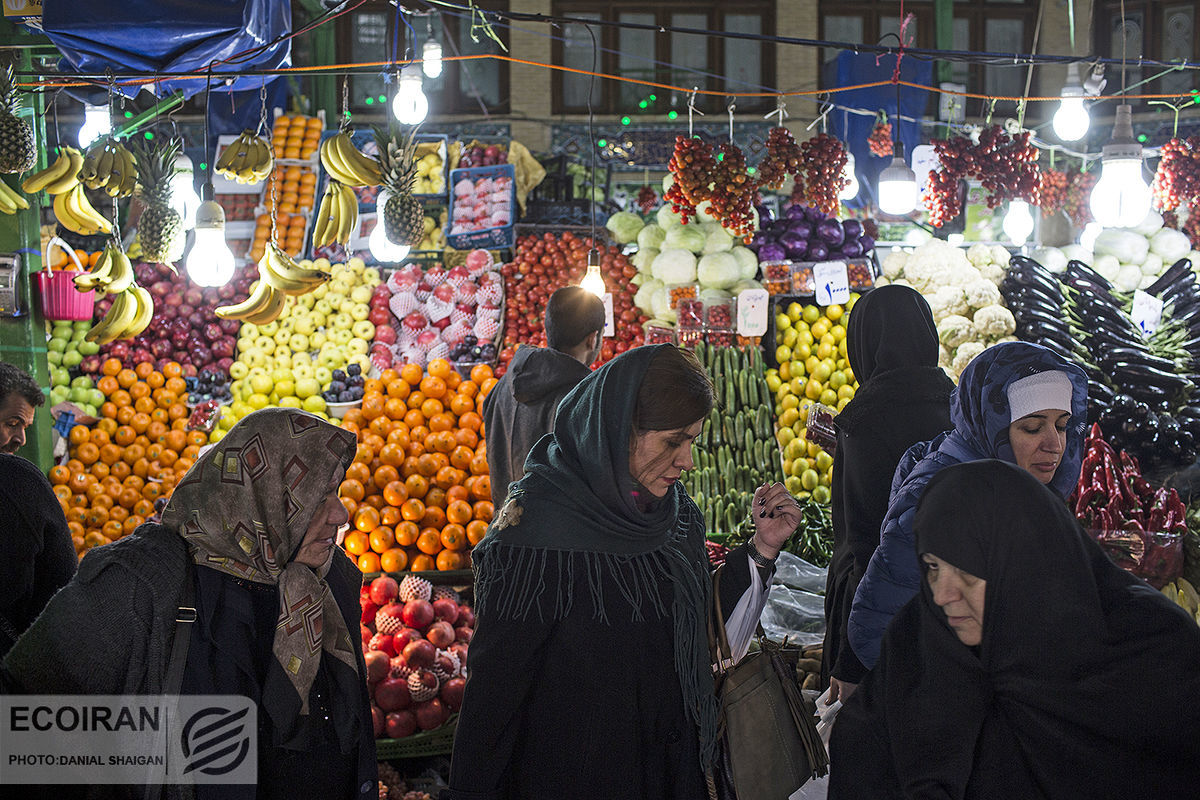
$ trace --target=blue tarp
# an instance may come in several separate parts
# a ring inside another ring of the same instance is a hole
[[[289,0],[157,0],[97,0],[88,4],[73,0],[43,0],[42,29],[64,56],[59,66],[63,71],[100,75],[111,69],[117,76],[129,71],[191,72],[207,70],[209,64],[270,43],[291,30],[291,12]],[[290,40],[285,39],[246,59],[214,67],[213,74],[290,66]],[[189,97],[204,90],[204,80],[172,80],[158,84],[157,95],[165,95],[180,89]],[[222,91],[257,92],[263,81],[258,77],[233,78],[232,85],[221,84]],[[119,89],[129,96],[137,94],[138,86]]]
[[[873,117],[843,112],[835,108],[829,115],[830,133],[845,142],[855,158],[857,171],[862,187],[857,199],[847,204],[856,207],[874,198],[878,175],[892,160],[875,156],[869,151],[868,138],[876,122]],[[923,141],[921,126],[914,122],[900,122],[898,132],[896,116],[897,94],[894,85],[834,93],[831,98],[836,105],[872,112],[885,111],[893,127],[893,139],[897,131],[905,149],[905,158],[911,164],[912,149]],[[875,55],[843,51],[826,65],[825,80],[827,86],[851,86],[891,79],[895,69],[896,55],[880,56],[877,64]],[[931,93],[901,86],[900,101],[904,117],[921,119],[925,116]],[[904,57],[901,61],[901,80],[932,87],[933,63]]]

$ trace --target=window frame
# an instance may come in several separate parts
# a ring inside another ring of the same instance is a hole
[[[1152,59],[1160,60],[1164,57],[1160,48],[1164,40],[1163,13],[1166,7],[1187,4],[1178,0],[1125,0],[1125,11],[1127,16],[1139,12],[1143,14],[1142,43],[1139,52],[1126,54],[1129,64],[1137,70],[1139,57],[1143,54]],[[1098,0],[1093,7],[1093,51],[1102,57],[1120,59],[1122,54],[1119,50],[1113,52],[1111,33],[1113,26],[1120,18],[1121,9],[1119,0]],[[1200,25],[1200,2],[1193,2],[1192,60],[1200,59],[1200,36],[1196,33]],[[1119,90],[1121,82],[1121,64],[1111,64],[1106,71],[1108,91]],[[1148,94],[1166,93],[1160,77],[1140,86],[1130,93]],[[1130,100],[1130,104],[1137,108],[1148,108],[1148,100]],[[1161,68],[1142,66],[1143,76],[1162,71]],[[1200,88],[1200,82],[1193,71],[1192,89]],[[1134,83],[1137,79],[1130,75],[1129,82]]]

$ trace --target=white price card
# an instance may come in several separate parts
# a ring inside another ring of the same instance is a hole
[[[768,326],[769,294],[765,289],[748,289],[739,293],[737,297],[737,334],[744,337],[760,337],[765,335]]]
[[[923,190],[927,186],[930,171],[938,167],[940,163],[935,148],[931,145],[918,145],[912,149],[911,158],[911,167],[916,177],[918,186]]]
[[[1136,290],[1134,295],[1131,313],[1132,321],[1148,336],[1154,333],[1160,325],[1163,307],[1162,300],[1141,290]]]
[[[821,306],[846,303],[850,297],[847,266],[846,262],[841,261],[817,262],[813,267],[815,290],[815,302]]]
[[[614,312],[614,303],[612,293],[605,293],[603,296],[603,301],[605,312],[605,327],[603,337],[612,337],[615,335]]]

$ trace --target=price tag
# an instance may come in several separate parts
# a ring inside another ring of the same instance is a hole
[[[938,167],[940,163],[933,145],[918,145],[911,150],[911,167],[916,177],[917,183],[922,191],[927,187],[930,171]]]
[[[815,302],[821,306],[846,303],[850,297],[847,265],[844,261],[818,262],[813,267],[815,290]]]
[[[615,334],[613,294],[607,291],[603,296],[603,300],[606,321],[603,336],[612,338]]]
[[[1156,331],[1161,321],[1163,306],[1162,300],[1141,290],[1136,290],[1134,295],[1131,316],[1134,323],[1148,336]]]
[[[765,289],[748,289],[739,293],[737,297],[737,334],[746,337],[760,337],[766,334],[768,325],[769,295]]]

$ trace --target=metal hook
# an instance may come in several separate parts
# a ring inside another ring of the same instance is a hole
[[[734,142],[734,113],[736,106],[736,104],[732,99],[727,107],[729,118],[729,140],[731,144]]]
[[[769,119],[772,117],[777,117],[777,127],[783,127],[783,119],[788,116],[782,94],[777,97],[776,109],[763,116],[763,119]]]
[[[693,136],[693,116],[696,115],[704,116],[704,113],[695,107],[695,99],[698,92],[698,87],[694,86],[689,96],[688,105],[688,123],[689,137]]]

